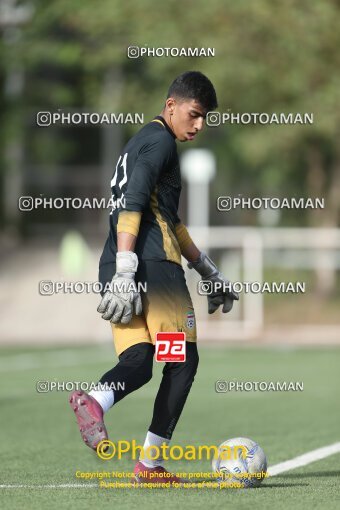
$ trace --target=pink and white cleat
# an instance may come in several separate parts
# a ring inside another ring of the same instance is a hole
[[[96,448],[99,442],[108,438],[107,431],[103,419],[103,410],[99,403],[92,397],[83,391],[79,390],[72,392],[69,401],[70,405],[75,414],[82,438],[86,445],[96,451]]]

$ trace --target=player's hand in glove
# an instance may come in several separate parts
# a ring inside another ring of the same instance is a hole
[[[193,268],[200,274],[204,282],[210,282],[209,286],[213,291],[207,295],[208,301],[208,313],[212,314],[218,309],[220,305],[223,305],[222,312],[227,313],[232,309],[234,300],[239,300],[239,295],[232,290],[232,285],[219,271],[213,261],[202,251],[198,260],[194,262],[189,262],[187,267]]]
[[[116,273],[113,278],[111,284],[111,289],[105,293],[97,309],[98,312],[102,314],[102,319],[109,320],[113,323],[121,323],[126,324],[130,322],[133,314],[141,315],[142,311],[142,305],[140,293],[137,291],[137,287],[135,281],[135,275],[138,265],[138,259],[136,253],[129,251],[117,252],[116,261]]]

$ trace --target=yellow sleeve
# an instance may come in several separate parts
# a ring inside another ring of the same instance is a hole
[[[121,211],[118,216],[117,233],[124,232],[129,233],[137,237],[139,230],[142,214],[142,212],[128,211]]]
[[[176,235],[181,251],[181,252],[191,244],[193,243],[193,241],[189,234],[187,229],[184,224],[180,222],[175,225],[175,229]]]

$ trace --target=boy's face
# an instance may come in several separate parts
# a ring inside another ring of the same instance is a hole
[[[205,122],[206,112],[204,108],[194,99],[182,100],[171,98],[167,98],[165,109],[169,117],[169,124],[177,139],[182,142],[190,141],[194,140],[197,133],[202,130]]]

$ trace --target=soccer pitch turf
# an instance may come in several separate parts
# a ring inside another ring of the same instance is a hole
[[[127,457],[119,461],[104,461],[82,443],[73,414],[69,408],[67,392],[36,393],[36,381],[95,381],[116,362],[112,346],[41,349],[1,349],[0,365],[2,453],[1,478],[1,509],[56,509],[115,508],[128,510],[137,506],[141,509],[184,509],[229,508],[277,509],[340,508],[340,453],[266,479],[258,489],[101,489],[92,485],[98,480],[85,481],[75,477],[76,472],[120,471],[131,472],[135,461]],[[266,452],[269,467],[340,440],[340,409],[339,398],[340,376],[340,349],[209,348],[200,346],[200,365],[188,400],[174,434],[172,444],[186,445],[219,444],[229,438],[243,436],[257,441]],[[135,439],[138,444],[142,444],[151,419],[154,398],[160,381],[162,365],[155,363],[152,381],[116,405],[106,416],[106,423],[111,441]],[[215,393],[215,380],[256,381],[303,381],[304,390],[295,392],[241,392]],[[207,459],[199,461],[169,461],[166,467],[173,472],[211,472],[211,462]],[[85,486],[62,488],[61,484],[81,484]]]

